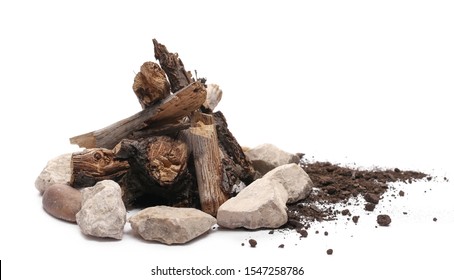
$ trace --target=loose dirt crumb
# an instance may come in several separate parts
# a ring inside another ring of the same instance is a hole
[[[310,162],[303,157],[305,156],[301,153],[302,157],[299,165],[304,169],[311,179],[314,184],[313,190],[307,199],[294,204],[288,205],[288,222],[282,227],[297,229],[303,228],[308,229],[315,222],[335,220],[339,214],[345,214],[335,209],[336,205],[343,204],[347,205],[348,201],[361,195],[366,201],[364,205],[367,211],[374,211],[375,207],[383,197],[383,194],[391,187],[390,183],[397,182],[411,183],[424,178],[431,179],[428,175],[420,172],[412,171],[405,171],[398,168],[384,169],[363,170],[355,167],[345,167],[327,162]]]
[[[257,243],[258,242],[254,239],[249,239],[248,241],[251,247],[254,247],[252,248],[256,247]]]
[[[377,216],[377,223],[381,226],[387,226],[391,223],[391,219],[390,216],[385,214],[382,214]]]
[[[333,249],[329,249],[325,252],[329,255],[332,255],[333,253]]]
[[[357,224],[360,217],[358,216],[354,216],[353,215],[352,220],[355,224]]]

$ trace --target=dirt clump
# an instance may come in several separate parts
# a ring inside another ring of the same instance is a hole
[[[377,223],[381,226],[387,226],[391,223],[391,219],[390,216],[385,214],[382,214],[377,216]]]
[[[256,247],[257,243],[258,242],[254,239],[249,239],[248,241],[251,247],[254,247],[252,248]]]

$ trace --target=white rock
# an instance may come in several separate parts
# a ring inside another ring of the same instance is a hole
[[[67,153],[54,158],[49,161],[35,181],[35,187],[39,190],[42,195],[47,187],[56,184],[69,184],[71,179],[71,159],[72,153]]]
[[[254,168],[263,175],[265,175],[269,171],[279,166],[290,163],[299,163],[299,157],[293,154],[286,152],[271,144],[263,144],[254,148],[248,149],[245,153],[247,157],[251,160]]]
[[[95,186],[86,188],[82,190],[82,205],[81,209],[76,215],[76,220],[81,229],[84,234],[99,237],[107,237],[117,239],[121,239],[123,234],[124,226],[126,222],[126,209],[121,197],[121,190],[119,185],[115,182],[111,180],[105,180],[97,183]]]
[[[286,189],[279,181],[267,178],[263,178],[255,181],[245,188],[235,197],[231,198],[221,205],[218,210],[217,217],[218,225],[227,228],[236,228],[243,227],[248,229],[269,228],[277,228],[287,222],[287,212],[286,203],[288,199],[288,195]]]
[[[306,198],[310,193],[314,184],[308,175],[300,166],[295,163],[290,163],[275,168],[267,173],[263,178],[267,178],[279,181],[283,185],[287,191],[288,195],[288,199],[287,203],[293,203]]]
[[[179,208],[164,206],[153,206],[140,211],[129,219],[132,229],[140,235],[144,240],[156,241],[167,244],[180,244],[185,243],[195,238],[208,231],[212,226],[216,224],[216,219],[210,215],[203,212],[197,209],[191,208]]]

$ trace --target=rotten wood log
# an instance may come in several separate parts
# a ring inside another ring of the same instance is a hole
[[[199,82],[193,82],[182,89],[173,95],[168,96],[168,97],[130,117],[117,122],[107,127],[81,135],[70,138],[70,143],[79,145],[79,147],[92,148],[100,147],[104,148],[111,149],[123,139],[127,139],[130,134],[134,132],[142,129],[176,121],[188,115],[199,108],[206,99],[206,90],[204,85]]]
[[[176,92],[183,88],[194,81],[190,72],[185,70],[183,63],[179,57],[177,53],[171,53],[167,50],[166,46],[161,44],[155,39],[153,39],[155,57],[159,62],[162,68],[166,73],[170,82],[172,92]]]
[[[222,186],[223,174],[220,149],[219,148],[215,125],[213,124],[212,116],[207,114],[195,113],[202,116],[193,116],[192,121],[197,120],[192,127],[181,132],[181,136],[189,145],[193,153],[196,177],[201,208],[206,213],[216,216],[218,208],[230,197],[222,191]]]
[[[166,77],[165,73],[157,63],[151,62],[145,62],[141,67],[140,72],[137,73],[134,79],[133,89],[143,109],[144,109],[170,95],[170,85]]]
[[[188,164],[189,154],[187,144],[183,141],[171,138],[167,136],[154,136],[139,141],[133,140],[123,140],[118,146],[116,157],[119,159],[128,161],[130,166],[128,173],[122,180],[122,186],[125,204],[130,205],[135,205],[140,201],[148,206],[158,201],[162,204],[172,204],[181,203],[185,199],[189,199],[186,195],[190,192],[194,185],[194,180],[188,169]],[[144,197],[149,200],[145,201]]]
[[[212,114],[216,125],[216,129],[219,141],[219,146],[221,149],[224,156],[223,160],[225,172],[226,172],[229,188],[229,192],[233,195],[236,191],[232,190],[232,188],[239,184],[238,180],[242,181],[246,186],[255,180],[258,179],[259,175],[253,167],[251,162],[244,153],[243,150],[233,135],[228,128],[228,125],[225,117],[221,111],[218,111]],[[227,184],[223,184],[224,188]]]
[[[90,187],[103,180],[113,180],[118,182],[129,169],[129,163],[125,160],[119,160],[115,157],[115,153],[114,151],[102,148],[96,148],[92,149],[88,149],[78,152],[73,153],[71,159],[71,168],[72,172],[70,184],[72,187],[77,188]]]

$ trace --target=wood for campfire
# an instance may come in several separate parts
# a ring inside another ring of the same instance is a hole
[[[182,138],[191,147],[194,158],[195,170],[201,206],[203,211],[216,217],[217,209],[230,197],[221,188],[223,180],[223,174],[221,158],[221,153],[218,144],[218,140],[215,127],[212,116],[197,112],[192,117],[193,124],[189,129],[182,132]]]
[[[123,160],[127,160],[131,166],[126,177],[122,179],[121,184],[126,202],[127,206],[133,206],[137,201],[148,206],[155,204],[159,201],[165,205],[181,204],[186,200],[192,200],[189,197],[194,185],[192,176],[188,168],[188,162],[189,156],[188,147],[185,142],[165,136],[154,136],[139,141],[133,140],[124,140],[120,143],[116,158]],[[146,197],[152,197],[150,204],[144,201]],[[186,201],[187,204],[193,204],[193,202]]]
[[[91,132],[70,138],[70,142],[86,148],[92,148],[99,147],[111,149],[123,139],[127,139],[135,132],[144,129],[159,129],[161,125],[172,123],[188,115],[202,105],[206,98],[206,91],[204,85],[199,82],[193,82],[176,93],[152,105],[130,117],[119,121],[107,127]]]
[[[257,178],[255,171],[236,140],[228,129],[226,120],[221,112],[212,113],[214,108],[221,98],[222,92],[218,86],[212,86],[208,99],[205,79],[195,81],[190,72],[185,70],[183,63],[176,53],[170,53],[165,46],[153,39],[155,57],[160,63],[145,62],[134,79],[133,90],[142,108],[137,114],[116,122],[107,127],[70,138],[70,142],[89,149],[73,156],[73,178],[72,182],[74,187],[85,187],[104,179],[112,179],[119,183],[123,192],[123,200],[128,208],[162,204],[176,206],[197,207],[216,217],[218,207],[229,198],[235,195],[243,188]],[[86,158],[89,163],[81,163]]]
[[[136,74],[136,76],[134,80],[133,89],[143,109],[144,109],[155,103],[160,100],[164,99],[166,97],[170,94],[170,85],[166,77],[165,72],[161,69],[157,63],[151,62],[145,62],[141,67],[140,72]]]
[[[70,184],[75,188],[89,187],[95,185],[97,181],[108,180],[112,180],[116,181],[120,180],[125,173],[129,170],[129,165],[127,161],[118,159],[112,150],[101,148],[94,148],[92,149],[86,149],[80,152],[73,153],[71,159],[71,165],[72,175]]]

